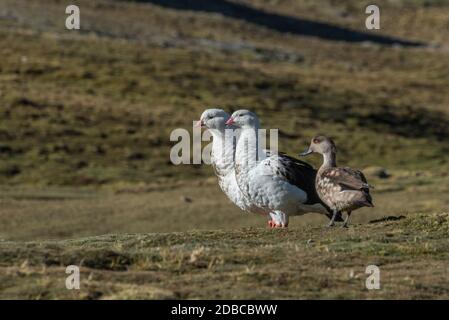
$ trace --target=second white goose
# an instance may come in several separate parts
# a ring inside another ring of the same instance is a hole
[[[300,215],[312,212],[324,214],[328,217],[332,216],[330,209],[323,203],[316,193],[315,184],[316,170],[306,163],[283,154],[273,154],[264,157],[260,150],[258,139],[259,120],[255,114],[247,110],[238,110],[232,114],[231,118],[225,124],[234,125],[241,129],[236,148],[235,161],[235,172],[237,184],[244,195],[250,202],[272,218],[271,223],[273,227],[288,227],[289,216]]]

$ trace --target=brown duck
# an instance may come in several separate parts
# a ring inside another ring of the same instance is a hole
[[[347,216],[344,222],[343,227],[347,226],[352,211],[362,207],[373,207],[372,199],[369,193],[369,189],[372,188],[367,182],[365,177],[361,171],[352,169],[347,167],[337,167],[336,162],[336,147],[334,143],[331,139],[324,136],[317,136],[312,139],[309,149],[299,155],[304,156],[313,153],[318,153],[323,155],[323,163],[316,175],[316,186],[317,192],[322,201],[333,210],[333,217],[336,217],[338,211],[347,211]],[[328,226],[333,226],[336,219],[332,218]]]

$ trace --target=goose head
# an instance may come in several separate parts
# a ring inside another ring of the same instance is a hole
[[[242,109],[234,112],[226,123],[226,125],[233,125],[239,128],[246,129],[255,129],[259,128],[259,122],[258,118],[255,113],[251,112],[252,111]]]
[[[213,109],[207,109],[202,113],[199,121],[196,125],[208,129],[224,131],[226,127],[225,123],[230,117],[228,113],[221,109],[211,108]]]
[[[308,155],[312,153],[316,153],[324,155],[325,154],[335,154],[337,151],[335,144],[332,139],[329,138],[325,136],[315,136],[311,141],[309,148],[305,151],[299,154],[300,156],[304,156]]]

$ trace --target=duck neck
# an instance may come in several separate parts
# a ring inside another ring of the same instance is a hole
[[[328,152],[323,154],[323,163],[321,167],[320,166],[320,171],[324,170],[325,169],[335,167],[337,166],[336,161],[336,154],[333,152]]]

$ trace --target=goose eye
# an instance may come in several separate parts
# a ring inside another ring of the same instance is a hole
[[[320,141],[319,139],[315,139],[314,138],[313,143],[317,144],[321,142]]]

